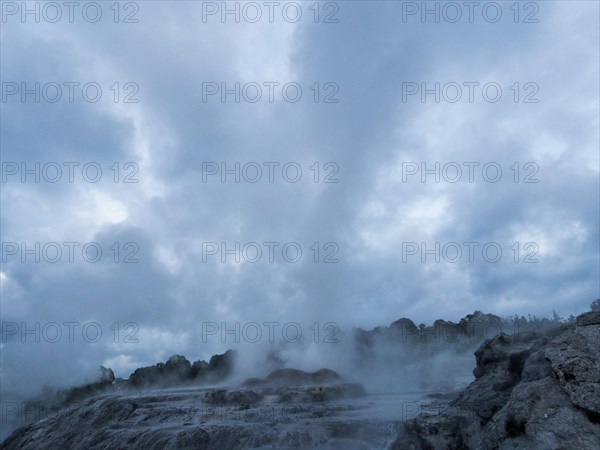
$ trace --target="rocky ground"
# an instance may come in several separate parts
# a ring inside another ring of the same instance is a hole
[[[403,449],[600,449],[600,311],[595,310],[567,321],[556,320],[534,329],[510,334],[502,332],[476,345],[474,379],[463,391],[432,395],[424,392],[389,392],[390,384],[377,394],[329,369],[308,372],[287,368],[275,370],[264,378],[250,378],[235,386],[227,378],[234,368],[235,352],[230,351],[203,361],[191,362],[176,354],[166,362],[135,370],[127,380],[115,379],[111,369],[103,369],[99,381],[28,402],[28,407],[44,409],[44,414],[18,428],[0,445],[0,449],[201,449],[284,448]],[[382,346],[387,350],[377,357],[392,359],[401,356],[400,362],[411,359],[425,364],[452,344],[451,359],[476,341],[469,329],[483,329],[497,321],[495,317],[476,313],[457,323],[437,321],[434,327],[417,327],[406,318],[389,326],[355,334],[362,363],[372,369],[374,380],[383,366],[376,364],[375,351]],[[441,347],[438,331],[451,338]],[[395,385],[402,391],[403,387],[396,376]]]
[[[191,387],[102,395],[86,400],[75,406],[61,410],[39,421],[20,428],[4,441],[2,449],[185,449],[302,448],[387,449],[396,436],[403,412],[401,406],[412,402],[414,412],[421,396],[368,395],[362,385],[348,382],[335,372],[325,369],[312,373],[291,369],[273,371],[266,379],[249,379],[239,387],[218,389]]]
[[[424,413],[404,424],[391,450],[421,449],[600,449],[600,312],[595,311],[578,316],[575,325],[555,336],[541,336],[535,333],[511,336],[501,334],[484,342],[475,353],[477,367],[472,371],[476,379],[440,414]]]

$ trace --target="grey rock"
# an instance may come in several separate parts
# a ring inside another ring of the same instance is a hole
[[[391,449],[499,449],[600,449],[600,325],[592,324],[581,326],[572,323],[562,328],[561,334],[554,329],[546,336],[529,337],[500,335],[486,341],[475,351],[476,365],[474,372],[476,379],[440,414],[423,413],[405,423]]]
[[[570,397],[573,404],[600,415],[600,325],[582,326],[561,335],[550,343],[545,350],[545,355],[550,361],[554,372],[558,378],[561,386]]]
[[[311,386],[301,386],[283,387],[275,390],[275,395],[279,396],[277,401],[283,403],[318,402],[332,401],[347,398],[351,398],[362,397],[366,395],[366,390],[361,384],[355,383],[338,383],[338,384]]]
[[[217,390],[206,393],[204,400],[207,403],[219,405],[227,405],[248,406],[262,400],[263,396],[251,390],[238,390],[228,391],[223,389],[221,390]]]
[[[342,377],[336,372],[330,369],[326,369],[324,368],[312,373],[292,368],[285,368],[272,371],[266,378],[263,384],[282,385],[288,386],[299,385],[306,385],[328,383],[338,382],[342,380]],[[245,380],[244,385],[248,386],[261,384],[262,380],[255,378]]]
[[[521,375],[522,381],[533,381],[541,379],[551,375],[552,373],[552,366],[550,362],[545,356],[545,352],[540,350],[531,354],[526,361]]]
[[[192,364],[184,357],[180,355],[172,355],[166,363],[159,363],[153,366],[143,367],[137,369],[130,375],[129,380],[130,385],[137,388],[177,386],[183,384],[214,382],[222,381],[232,373],[234,365],[235,351],[229,350],[223,354],[212,355],[209,364],[204,361],[197,361]]]
[[[579,315],[576,319],[576,323],[578,327],[582,327],[592,325],[600,325],[600,311],[592,311]]]
[[[267,382],[266,381],[262,379],[253,377],[254,378],[249,378],[245,380],[242,384],[243,388],[244,387],[252,388],[258,386],[263,385]]]
[[[527,383],[521,383],[513,389],[509,400],[487,425],[482,435],[481,448],[519,448],[552,449],[566,448],[565,443],[570,448],[600,448],[600,426],[589,421],[585,413],[571,404],[568,396],[550,376],[542,379]]]

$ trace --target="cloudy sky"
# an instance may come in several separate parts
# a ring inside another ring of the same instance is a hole
[[[584,311],[599,294],[599,7],[597,2],[482,3],[472,11],[462,3],[427,2],[433,13],[422,15],[422,2],[280,2],[271,9],[263,3],[227,3],[232,13],[222,16],[222,2],[145,2],[81,4],[71,11],[62,3],[28,2],[25,16],[20,2],[2,2],[2,185],[1,239],[2,391],[20,391],[46,383],[77,383],[103,363],[125,378],[136,366],[153,364],[176,352],[197,360],[234,346],[212,334],[214,323],[234,330],[251,323],[297,324],[306,337],[331,322],[343,329],[387,324],[402,316],[429,323],[438,318],[455,320],[477,309],[498,314],[570,315]]]

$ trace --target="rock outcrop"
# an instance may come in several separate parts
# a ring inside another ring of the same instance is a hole
[[[159,363],[153,366],[138,368],[132,373],[128,379],[116,379],[112,370],[104,367],[100,367],[100,374],[96,381],[79,386],[57,391],[47,391],[38,397],[31,399],[23,404],[7,403],[14,409],[18,410],[18,414],[7,414],[3,419],[3,425],[12,428],[55,414],[70,407],[78,405],[87,399],[107,395],[121,394],[125,391],[134,391],[182,386],[200,386],[223,381],[232,373],[234,367],[235,351],[230,350],[222,354],[212,356],[209,363],[205,361],[197,361],[192,364],[184,357],[180,355],[173,355],[164,363]]]
[[[156,413],[132,399],[115,397],[90,399],[79,406],[62,412],[43,421],[27,425],[18,429],[2,443],[2,448],[9,449],[145,449],[153,450],[168,449],[200,450],[209,448],[209,434],[198,426],[183,427],[180,423],[176,424],[167,420],[169,416],[176,417],[179,412],[174,409],[166,409]],[[138,427],[134,430],[130,429],[132,423],[137,423]]]
[[[274,371],[266,377],[265,382],[278,385],[298,385],[317,384],[339,382],[342,378],[338,373],[330,369],[321,369],[315,372],[311,373],[295,369],[286,368]]]
[[[262,400],[264,396],[251,390],[232,390],[221,389],[207,392],[203,402],[216,405],[225,405],[248,406],[256,403]]]
[[[512,336],[501,334],[485,341],[475,352],[476,366],[473,372],[476,379],[440,414],[422,414],[405,423],[391,449],[557,449],[575,448],[582,449],[600,449],[600,324],[596,313],[587,313],[577,318],[576,325],[571,325],[557,335],[543,336],[533,332]]]
[[[234,364],[235,354],[234,350],[229,350],[223,354],[213,355],[208,363],[205,361],[196,361],[192,364],[184,357],[180,355],[174,355],[165,363],[159,363],[153,366],[138,368],[130,375],[129,380],[130,385],[134,387],[163,387],[174,386],[186,383],[211,382],[218,382],[228,377],[232,372]]]
[[[245,399],[245,395],[251,398],[261,399],[270,395],[274,402],[283,403],[294,403],[331,401],[346,398],[354,398],[366,395],[366,390],[361,384],[347,382],[335,371],[323,368],[312,373],[290,368],[274,370],[265,379],[253,378],[247,379],[241,386],[247,390],[238,390],[230,391],[220,390],[207,394],[205,401],[215,403],[219,401],[225,404],[231,403],[230,397]]]
[[[98,396],[61,410],[43,420],[19,428],[6,439],[0,447],[7,450],[70,449],[113,449],[132,450],[161,449],[214,450],[256,448],[296,448],[304,446],[323,448],[368,448],[381,437],[382,429],[388,432],[394,424],[389,422],[377,423],[355,418],[326,422],[321,419],[325,416],[332,417],[350,411],[359,411],[367,406],[339,405],[329,401],[365,395],[362,385],[348,383],[283,385],[284,380],[294,380],[300,377],[304,381],[342,381],[341,375],[327,369],[311,373],[288,369],[271,373],[275,384],[263,379],[260,389],[211,389],[196,387],[145,390]],[[189,367],[178,357],[169,359],[171,367]]]
[[[586,314],[585,320],[578,320],[577,328],[554,339],[545,349],[545,356],[551,363],[553,372],[558,380],[562,389],[567,393],[573,405],[593,415],[600,419],[600,312]],[[596,314],[596,320],[590,321],[590,314]]]

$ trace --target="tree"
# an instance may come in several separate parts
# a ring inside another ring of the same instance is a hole
[[[600,311],[600,298],[598,299],[596,299],[590,306],[591,310],[594,311]]]
[[[560,316],[557,314],[556,310],[553,309],[553,321],[556,322],[560,322],[562,320]]]

